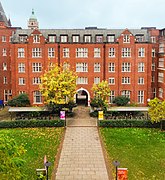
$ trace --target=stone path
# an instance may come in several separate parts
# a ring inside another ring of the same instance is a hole
[[[87,121],[88,117],[85,113],[81,116],[87,116],[83,118],[85,119],[80,119],[75,118],[72,122],[72,126],[66,128],[66,131],[62,149],[58,166],[56,174],[56,180],[76,180],[80,179],[97,180],[108,180],[108,175],[102,150],[97,127],[92,127],[90,126],[94,126],[88,122],[92,122],[92,119],[91,119]],[[82,121],[87,122],[87,124],[83,123],[82,122]],[[80,114],[78,114],[79,118],[80,118]],[[91,125],[88,127],[86,126]],[[75,125],[76,127],[73,126]],[[80,125],[79,127],[77,126]]]

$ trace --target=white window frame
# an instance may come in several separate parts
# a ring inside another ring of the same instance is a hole
[[[100,77],[94,77],[94,84],[99,84],[100,82]]]
[[[50,43],[52,43],[56,42],[56,35],[48,35],[48,39]]]
[[[5,75],[3,78],[3,84],[7,84],[7,77]]]
[[[131,48],[122,48],[122,57],[127,58],[131,57]]]
[[[25,78],[24,77],[20,77],[18,80],[18,84],[21,85],[25,85]]]
[[[6,36],[2,36],[2,42],[6,42],[6,38],[7,40]]]
[[[25,73],[25,63],[18,63],[18,73]]]
[[[76,80],[76,84],[88,84],[88,78],[86,77],[78,77]]]
[[[151,71],[155,71],[156,67],[156,66],[155,62],[152,62],[151,67]]]
[[[55,56],[55,48],[51,47],[49,47],[48,50],[48,58],[54,58]]]
[[[94,72],[100,72],[101,67],[100,63],[94,63]]]
[[[123,37],[123,43],[130,43],[130,34],[124,34]]]
[[[131,91],[129,90],[122,90],[121,93],[122,96],[130,98],[131,94]]]
[[[109,63],[108,64],[108,72],[115,72],[115,63],[113,62]]]
[[[94,58],[100,58],[101,57],[100,53],[101,55],[101,51],[100,48],[94,48]]]
[[[163,94],[164,94],[163,88],[158,88],[158,97],[163,98]]]
[[[88,72],[88,64],[86,63],[76,63],[76,72]]]
[[[159,46],[159,53],[164,53],[164,47],[165,47],[164,43],[160,43]]]
[[[129,77],[122,77],[122,84],[131,84],[131,78]]]
[[[150,39],[151,39],[151,43],[156,43],[156,37],[155,36],[151,36]]]
[[[164,73],[162,72],[158,72],[158,81],[159,83],[163,83],[164,81]]]
[[[144,77],[138,77],[138,84],[140,85],[144,85]]]
[[[156,52],[155,48],[152,48],[151,56],[154,57],[156,57]]]
[[[42,56],[42,49],[40,48],[32,48],[32,58],[41,58]]]
[[[143,90],[139,90],[138,93],[138,103],[140,104],[144,104],[144,91]]]
[[[107,35],[107,41],[108,43],[112,43],[115,42],[115,35]]]
[[[36,104],[42,104],[42,95],[40,91],[34,91],[33,94],[33,103]]]
[[[115,99],[115,91],[114,90],[110,90],[109,103],[112,104],[114,99]]]
[[[160,68],[164,68],[164,58],[159,58],[158,67]]]
[[[96,41],[96,43],[102,43],[103,41],[103,35],[96,35],[96,39],[95,37]]]
[[[63,58],[69,58],[70,57],[70,53],[69,48],[64,47],[63,50]]]
[[[7,71],[7,63],[3,63],[3,71]]]
[[[60,42],[63,43],[67,43],[68,41],[68,36],[66,35],[61,35],[60,38]]]
[[[33,82],[31,82],[35,85],[41,84],[41,77],[33,77]]]
[[[84,35],[84,42],[86,43],[90,43],[91,41],[91,35]]]
[[[25,49],[23,48],[18,48],[18,58],[24,58],[25,56]]]
[[[76,58],[88,58],[88,48],[76,48]]]
[[[80,36],[78,35],[72,35],[72,42],[74,43],[78,43],[80,40]]]
[[[110,58],[114,58],[115,56],[115,48],[111,47],[110,49],[109,47],[109,56]]]
[[[145,48],[141,47],[142,48],[138,48],[138,57],[145,57]]]
[[[139,62],[138,65],[138,72],[145,72],[145,67],[144,62]]]
[[[6,48],[3,48],[2,52],[2,56],[7,56],[7,52]]]
[[[34,34],[33,37],[33,43],[40,43],[40,35],[38,34]]]
[[[32,63],[32,72],[42,72],[42,64],[40,63]]]
[[[131,72],[131,63],[129,62],[124,62],[123,61],[122,66],[121,72]]]
[[[109,80],[109,84],[111,85],[115,85],[115,78],[114,77],[110,77]]]

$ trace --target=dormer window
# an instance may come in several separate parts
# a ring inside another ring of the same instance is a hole
[[[51,44],[52,43],[56,42],[56,35],[48,35],[48,40]]]
[[[68,36],[66,35],[62,35],[60,36],[60,40],[63,44],[64,43],[68,42]]]
[[[91,35],[84,35],[84,42],[86,43],[90,43],[91,41]]]
[[[107,35],[107,41],[108,43],[115,42],[115,35]]]
[[[137,33],[136,37],[136,41],[139,42],[144,42],[144,35],[143,34],[139,34],[139,36]]]
[[[33,43],[39,43],[40,41],[40,35],[33,35]]]
[[[78,43],[80,38],[79,35],[73,35],[72,38],[72,42],[74,43]]]
[[[103,41],[103,35],[96,35],[96,42],[98,43],[102,43]]]
[[[19,41],[22,42],[26,42],[27,40],[27,35],[19,35]]]
[[[123,42],[126,43],[130,43],[130,35],[126,34],[124,34],[123,38]]]

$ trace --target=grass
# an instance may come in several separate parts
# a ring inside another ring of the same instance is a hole
[[[165,178],[165,132],[161,132],[160,130],[156,129],[150,129],[130,128],[100,128],[101,135],[102,137],[109,157],[110,163],[117,159],[120,163],[119,167],[128,168],[128,179],[133,180],[164,180]],[[115,169],[113,166],[113,174],[115,174]],[[111,167],[114,165],[110,165]]]
[[[45,155],[47,156],[47,160],[52,163],[52,164],[49,169],[49,178],[51,175],[51,173],[53,169],[55,157],[56,154],[64,132],[64,128],[29,128],[23,129],[17,128],[19,129],[10,129],[0,130],[0,133],[6,134],[11,137],[15,139],[15,140],[19,145],[23,145],[26,150],[26,152],[21,158],[25,160],[26,162],[23,167],[22,169],[22,173],[26,175],[24,179],[25,180],[36,180],[36,169],[44,168],[44,164],[43,160]]]

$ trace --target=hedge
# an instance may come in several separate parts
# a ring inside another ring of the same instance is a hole
[[[137,127],[152,128],[160,128],[160,123],[152,123],[151,121],[143,120],[102,120],[98,122],[99,126],[102,127]]]
[[[4,121],[0,122],[0,128],[26,128],[33,127],[31,128],[38,127],[63,127],[65,124],[66,123],[62,120],[21,120],[17,121]]]

